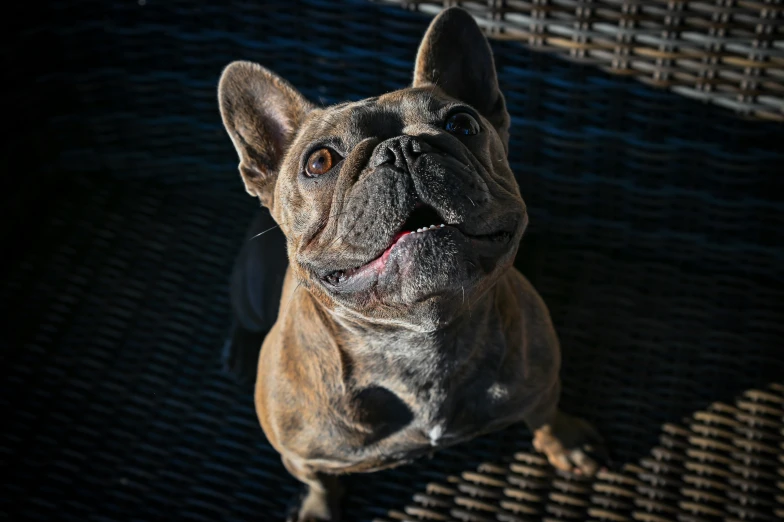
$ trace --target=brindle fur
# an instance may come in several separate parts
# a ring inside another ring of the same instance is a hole
[[[294,520],[337,520],[341,489],[334,474],[379,470],[522,420],[534,433],[534,443],[557,468],[589,475],[597,469],[585,448],[599,441],[587,423],[558,412],[560,351],[548,311],[535,289],[511,266],[529,218],[507,158],[509,118],[498,84],[490,47],[469,14],[453,7],[434,19],[419,49],[412,87],[369,99],[322,108],[310,104],[288,83],[255,63],[235,62],[224,71],[218,90],[223,121],[240,155],[240,171],[248,192],[260,198],[285,235],[289,260],[277,317],[260,350],[255,399],[261,427],[291,473],[309,487]],[[391,254],[382,275],[334,287],[323,280],[328,273],[360,266],[379,256],[417,205],[432,206],[447,224],[461,224],[465,233],[445,232],[438,240],[422,239]],[[313,149],[326,145],[340,153],[345,159],[325,175],[314,178],[303,175],[303,161]],[[442,128],[449,111],[462,107],[476,115],[483,130],[475,136],[454,136]],[[266,253],[246,248],[249,258],[238,265],[235,281],[256,281]],[[506,242],[470,239],[502,230],[509,233]],[[250,311],[234,306],[241,322],[247,324]]]

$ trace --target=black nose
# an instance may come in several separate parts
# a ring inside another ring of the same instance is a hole
[[[390,165],[400,169],[408,169],[411,165],[422,153],[430,151],[432,148],[425,142],[419,138],[407,135],[404,135],[386,140],[377,146],[370,161],[371,167],[379,167],[383,165]]]

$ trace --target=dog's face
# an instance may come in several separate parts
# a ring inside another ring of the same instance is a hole
[[[219,96],[224,123],[241,157],[240,169],[248,192],[259,197],[270,210],[287,237],[290,264],[302,285],[331,310],[380,322],[400,324],[427,331],[447,324],[496,282],[500,274],[511,265],[527,222],[524,204],[506,158],[509,118],[498,86],[490,47],[469,14],[451,9],[433,20],[418,53],[413,87],[369,99],[325,108],[313,107],[287,83],[258,65],[242,62],[231,64],[222,75]]]

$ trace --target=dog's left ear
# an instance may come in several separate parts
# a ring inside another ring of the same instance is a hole
[[[275,74],[255,63],[238,61],[226,66],[219,83],[219,105],[224,125],[240,157],[239,169],[248,193],[258,197],[267,208],[274,210],[274,191],[281,162],[304,119],[314,107],[290,84]]]
[[[431,23],[418,50],[415,68],[413,86],[420,87],[435,84],[448,95],[469,104],[492,123],[506,148],[508,143],[510,119],[506,107],[504,98],[499,88],[492,52],[487,40],[471,15],[461,8],[454,7],[442,11]]]

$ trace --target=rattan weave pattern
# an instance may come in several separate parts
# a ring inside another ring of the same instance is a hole
[[[711,102],[750,116],[784,121],[784,3],[780,0],[737,1],[733,0],[501,0],[473,1],[439,0],[377,0],[432,14],[446,6],[459,5],[469,10],[492,37],[521,41],[533,49],[552,53],[577,62],[596,66],[615,74],[634,77],[652,86],[669,88],[682,95]]]
[[[730,522],[784,520],[784,384],[772,384],[768,388],[747,391],[734,404],[714,403],[706,410],[697,412],[680,424],[669,423],[663,426],[659,442],[644,459],[616,470],[601,471],[593,480],[555,474],[541,455],[520,451],[504,463],[483,463],[478,468],[427,486],[403,510],[394,510],[376,522],[410,521],[517,522],[540,520],[551,522],[589,521],[594,522],[656,522],[724,520]]]

